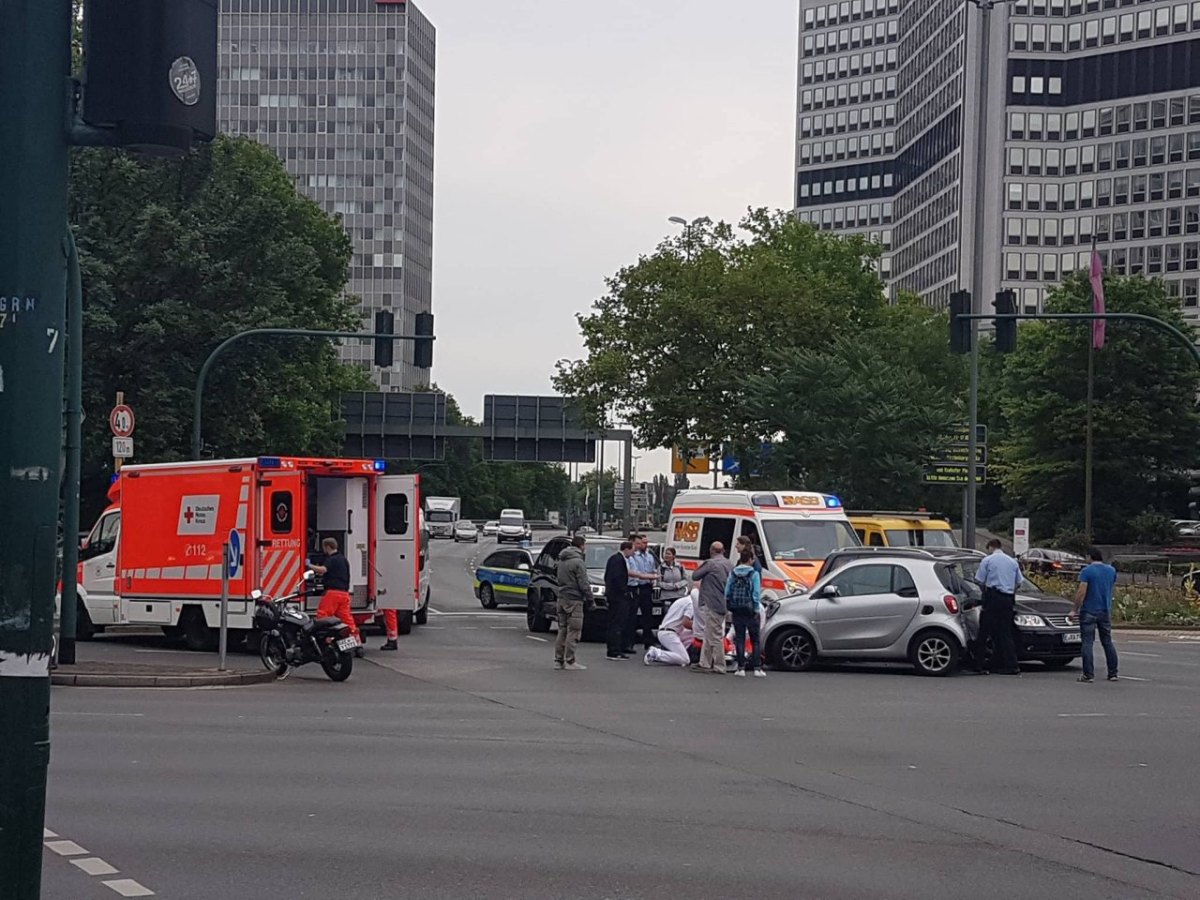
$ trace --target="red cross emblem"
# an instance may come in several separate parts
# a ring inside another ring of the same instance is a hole
[[[187,507],[184,514],[185,521],[190,525],[195,517],[195,516],[191,507]]]

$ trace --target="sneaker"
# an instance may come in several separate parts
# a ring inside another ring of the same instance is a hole
[[[1114,673],[1107,676],[1107,681],[1111,682],[1115,682],[1119,680],[1118,675]]]
[[[571,662],[573,663],[566,664],[564,668],[568,671],[583,671],[587,670],[587,667],[581,664],[575,662]]]
[[[615,655],[606,655],[606,660],[613,661],[621,661],[626,660],[629,658],[622,654]]]
[[[557,670],[561,670],[565,668],[564,662],[560,660],[556,660],[554,663],[554,668]]]
[[[753,677],[758,678],[766,678],[766,673],[763,669],[759,668],[754,670]]]
[[[740,677],[742,678],[746,677],[746,673],[744,669],[738,669],[733,673],[735,677]]]
[[[1078,677],[1077,681],[1081,683],[1092,683],[1094,680],[1093,676],[1087,675],[1085,674]]]
[[[644,665],[649,666],[652,664],[649,655],[648,651],[643,660]]]
[[[388,639],[380,648],[381,651],[398,651],[398,644],[396,640],[392,640]]]

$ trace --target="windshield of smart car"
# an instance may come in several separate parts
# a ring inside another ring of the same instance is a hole
[[[766,520],[761,523],[772,558],[778,561],[823,559],[834,550],[861,546],[848,522],[842,521],[818,521],[798,519],[780,519],[776,520]]]
[[[974,582],[979,564],[982,560],[972,560],[956,563],[965,579],[967,579],[966,589],[971,595],[976,597],[981,594],[981,588]],[[1023,576],[1018,588],[1018,593],[1031,594],[1041,593],[1040,589]]]
[[[956,547],[951,532],[940,530],[906,529],[888,529],[886,533],[888,546],[893,547],[941,547],[952,548]]]

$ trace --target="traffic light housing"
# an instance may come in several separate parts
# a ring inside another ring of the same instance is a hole
[[[1006,290],[997,293],[993,304],[997,315],[995,322],[995,345],[998,353],[1011,353],[1016,349],[1017,333],[1017,319],[998,317],[1016,314],[1016,296],[1014,291]]]
[[[416,313],[415,328],[414,356],[413,361],[414,367],[421,369],[428,369],[432,367],[433,355],[434,315],[428,312]]]
[[[950,346],[951,352],[958,354],[970,353],[972,349],[972,321],[963,317],[972,313],[971,293],[967,291],[961,290],[951,294],[949,310],[950,314]]]
[[[381,368],[390,368],[394,362],[394,340],[387,338],[374,338],[374,365]],[[378,310],[375,316],[375,334],[394,334],[394,313],[387,310]]]

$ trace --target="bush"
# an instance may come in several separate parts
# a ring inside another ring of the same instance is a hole
[[[1087,557],[1091,544],[1087,536],[1083,531],[1070,529],[1059,531],[1050,542],[1052,548]]]
[[[1133,518],[1130,522],[1129,528],[1134,539],[1138,544],[1155,546],[1173,543],[1177,535],[1176,530],[1168,518],[1151,511],[1146,511]]]
[[[1185,593],[1179,586],[1140,585],[1118,584],[1114,592],[1112,619],[1114,625],[1137,625],[1167,627],[1200,627],[1200,596],[1193,592]],[[1047,593],[1067,598],[1073,598],[1079,582],[1067,578],[1034,576],[1030,579]]]

